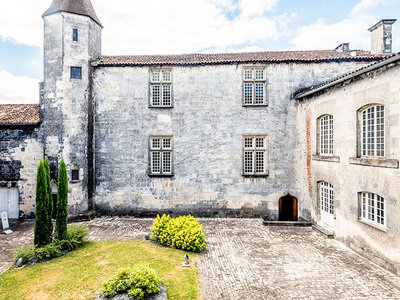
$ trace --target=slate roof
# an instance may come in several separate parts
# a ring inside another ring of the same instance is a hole
[[[335,61],[375,61],[388,57],[380,54],[373,54],[369,51],[360,50],[356,50],[349,52],[339,52],[335,50],[314,50],[310,51],[284,51],[262,52],[234,53],[212,54],[192,54],[170,55],[144,55],[122,56],[103,56],[92,65],[97,66],[124,66],[157,65],[192,65],[215,64],[243,63],[264,62],[312,62]]]
[[[0,105],[0,125],[36,125],[40,122],[39,105],[37,104],[8,104],[6,105]]]
[[[394,63],[400,61],[400,53],[392,54],[387,57],[386,58],[363,67],[351,72],[342,75],[320,84],[303,89],[294,94],[296,99],[301,99],[305,97],[309,96],[322,91],[330,87],[363,74],[385,66],[389,64]]]
[[[95,12],[90,0],[53,0],[51,5],[42,16],[42,17],[62,11],[64,12],[75,13],[75,14],[87,16],[91,18],[102,27],[103,27]]]

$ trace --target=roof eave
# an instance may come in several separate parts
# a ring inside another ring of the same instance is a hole
[[[359,70],[349,74],[343,77],[338,78],[338,79],[328,83],[324,85],[319,86],[318,88],[303,92],[296,95],[295,98],[296,100],[300,100],[304,98],[312,95],[318,92],[322,91],[338,84],[361,75],[379,68],[391,63],[395,62],[399,60],[400,60],[400,54],[396,55],[382,61]]]

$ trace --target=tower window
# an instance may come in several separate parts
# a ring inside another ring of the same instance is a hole
[[[71,67],[71,79],[82,79],[82,68],[80,67]]]
[[[79,181],[79,170],[75,169],[76,170],[72,170],[71,175],[72,179],[71,177],[72,181]]]
[[[78,29],[73,29],[73,40],[74,42],[78,42]]]

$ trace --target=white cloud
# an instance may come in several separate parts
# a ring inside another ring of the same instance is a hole
[[[391,2],[389,1],[391,0],[361,0],[358,4],[354,6],[351,12],[351,16],[356,16],[369,10],[380,5]]]
[[[323,18],[319,19],[311,24],[301,27],[297,31],[295,35],[289,42],[292,46],[288,48],[301,50],[308,49],[333,49],[340,44],[349,41],[351,49],[362,49],[369,50],[371,46],[370,33],[367,29],[379,21],[376,17],[374,10],[379,6],[394,4],[399,0],[360,0],[352,9],[349,15],[339,22],[328,24]],[[398,49],[396,39],[393,44],[394,51]]]
[[[239,0],[239,9],[241,10],[241,14],[244,16],[262,16],[265,12],[273,10],[276,6],[278,4],[279,0]]]
[[[225,49],[232,48],[245,44],[279,38],[281,34],[279,28],[286,25],[277,20],[265,17],[264,13],[275,8],[280,0],[240,0],[238,4],[235,0],[144,0],[91,0],[99,18],[104,25],[103,34],[103,54],[112,54],[175,53],[196,52],[202,49],[217,48]],[[0,10],[0,36],[18,43],[37,46],[42,46],[43,41],[43,28],[41,14],[50,6],[51,0],[15,0],[7,2],[7,9]]]
[[[290,40],[291,47],[290,49],[304,50],[315,49],[333,49],[340,44],[349,41],[351,49],[370,49],[370,35],[367,30],[373,22],[368,16],[367,18],[346,19],[336,23],[330,24],[326,24],[324,20],[320,19],[313,23],[306,26],[301,27],[295,37]]]
[[[26,76],[16,76],[9,73],[5,71],[0,71],[0,104],[14,104],[39,103],[39,81],[36,79],[30,78]]]
[[[15,0],[11,1],[7,1],[7,5],[3,3],[2,8],[0,11],[0,34],[4,39],[11,40],[17,43],[30,45],[33,46],[42,46],[42,32],[43,28],[41,16],[50,4],[49,0]]]

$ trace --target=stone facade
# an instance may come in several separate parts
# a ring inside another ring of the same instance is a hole
[[[321,216],[321,200],[318,183],[322,181],[333,185],[334,205],[334,220],[330,227],[334,232],[336,237],[358,252],[399,275],[400,273],[400,219],[399,187],[400,177],[399,163],[400,151],[400,87],[398,80],[400,73],[399,61],[355,78],[311,96],[301,99],[298,112],[299,156],[297,163],[298,177],[303,187],[311,187],[302,190],[301,198],[310,205],[313,221],[326,226]],[[361,122],[360,110],[372,104],[384,105],[385,155],[379,158],[370,158],[361,156],[360,149]],[[384,226],[377,226],[361,219],[362,207],[360,196],[360,192],[368,192],[376,194],[384,198],[385,204],[384,214],[385,222]],[[327,114],[333,116],[333,156],[327,157],[318,156],[318,118]]]
[[[19,216],[24,217],[30,217],[34,216],[35,207],[34,203],[36,182],[35,178],[38,163],[43,157],[43,146],[38,137],[38,126],[24,126],[20,127],[10,126],[0,126],[0,188],[4,189],[17,188],[19,193]],[[3,202],[8,199],[2,199]]]
[[[295,149],[298,142],[296,129],[297,105],[292,96],[296,90],[322,82],[365,65],[365,63],[348,62],[344,63],[293,63],[257,64],[266,69],[268,106],[258,107],[242,106],[243,92],[243,70],[248,64],[215,65],[207,66],[174,66],[170,68],[172,72],[173,108],[149,108],[149,84],[151,67],[97,67],[94,73],[94,96],[96,112],[95,134],[96,206],[102,213],[135,214],[153,214],[161,212],[184,213],[206,216],[260,216],[270,219],[278,219],[278,199],[288,193],[299,198],[299,218],[310,219],[310,206],[299,197],[302,187],[296,181],[296,163],[298,159]],[[269,175],[265,177],[243,177],[243,139],[245,135],[267,135],[268,160],[267,167]],[[149,137],[165,135],[173,137],[173,177],[149,177]]]

